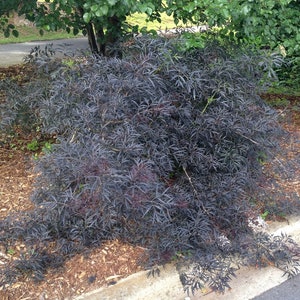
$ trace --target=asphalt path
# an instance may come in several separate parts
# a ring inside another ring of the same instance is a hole
[[[40,46],[41,50],[44,50],[46,45],[52,44],[52,48],[58,53],[64,52],[69,54],[85,50],[89,51],[89,47],[87,38],[82,38],[74,38],[57,40],[45,41],[38,41],[0,45],[0,66],[7,66],[22,63],[25,56],[29,54],[31,50],[37,46]]]
[[[252,299],[255,300],[299,300],[300,298],[300,275],[296,275],[298,276],[292,278],[277,286],[269,290],[254,298]]]
[[[87,37],[81,37],[79,38],[74,38],[57,40],[45,41],[37,41],[22,43],[16,43],[10,44],[0,45],[0,66],[7,66],[22,63],[25,56],[29,54],[32,49],[36,46],[40,46],[42,50],[46,45],[53,44],[53,48],[58,50],[58,53],[63,50],[69,53],[89,49]],[[196,32],[200,31],[204,31],[208,29],[208,27],[204,25],[205,26],[199,26],[187,28],[179,29],[172,29],[164,31],[160,31],[161,35],[175,34],[184,31]]]

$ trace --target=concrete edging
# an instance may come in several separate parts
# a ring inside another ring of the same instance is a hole
[[[155,300],[194,300],[198,299],[209,300],[247,300],[252,299],[269,290],[279,285],[287,280],[282,271],[272,266],[261,269],[250,268],[244,267],[237,271],[237,277],[232,279],[230,283],[231,289],[222,294],[210,293],[205,294],[198,292],[194,295],[187,296],[184,292],[177,272],[174,266],[170,264],[163,268],[159,277],[148,278],[145,271],[139,272],[121,280],[113,286],[101,288],[75,298],[75,300]],[[289,224],[280,222],[273,222],[269,224],[267,231],[273,234],[278,235],[285,233],[292,236],[295,241],[300,243],[300,216],[293,216],[289,218]]]

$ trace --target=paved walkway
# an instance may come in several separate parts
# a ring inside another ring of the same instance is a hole
[[[22,63],[24,56],[28,55],[31,50],[36,46],[40,45],[43,50],[46,44],[53,44],[54,48],[62,50],[63,49],[68,51],[85,50],[89,48],[87,37],[82,37],[80,38],[75,38],[47,41],[41,41],[21,43],[8,44],[4,45],[0,45],[0,66],[9,66],[9,65]],[[207,30],[208,26],[197,26],[189,28],[168,30],[164,31],[160,31],[160,34],[165,35],[177,33],[183,31],[188,31],[192,32],[203,31]]]
[[[53,44],[53,48],[59,51],[60,50],[71,51],[84,50],[89,49],[88,41],[87,38],[72,38],[70,39],[66,39],[51,41],[39,41],[33,42],[19,43],[0,45],[0,66],[7,66],[22,63],[25,56],[29,54],[32,49],[36,46],[40,46],[43,51],[46,45]]]
[[[271,289],[252,299],[255,300],[299,300],[300,298],[300,275],[299,275],[295,277],[287,281],[286,281],[278,286]]]

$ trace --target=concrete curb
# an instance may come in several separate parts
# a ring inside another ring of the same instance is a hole
[[[275,267],[269,267],[262,269],[249,268],[245,267],[237,271],[237,277],[232,279],[230,283],[231,289],[222,294],[211,293],[205,294],[198,292],[194,295],[187,296],[183,291],[177,271],[173,265],[168,265],[162,269],[159,277],[147,278],[147,272],[139,272],[119,281],[116,285],[108,287],[104,287],[78,297],[74,300],[147,300],[151,299],[168,300],[194,300],[198,299],[209,300],[248,300],[256,297],[285,282],[287,278],[283,276],[283,272]],[[289,218],[289,223],[283,223],[275,222],[268,225],[268,232],[278,235],[285,233],[292,236],[295,241],[300,243],[300,216],[293,216]],[[295,298],[284,297],[286,300]],[[295,280],[300,280],[298,275]],[[258,298],[261,300],[270,298]],[[283,298],[273,298],[273,300]]]
[[[178,275],[174,266],[172,265],[167,265],[161,272],[160,277],[147,277],[147,272],[143,271],[139,272],[119,281],[117,284],[109,287],[105,287],[77,297],[76,300],[119,300],[128,299],[132,300],[153,299],[186,299],[179,281]],[[182,295],[182,297],[178,298],[178,295]]]

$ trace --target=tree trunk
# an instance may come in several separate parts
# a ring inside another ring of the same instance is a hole
[[[104,56],[106,55],[106,41],[104,31],[102,26],[99,26],[99,28],[96,28],[97,40],[99,49],[101,54]]]
[[[121,32],[121,23],[118,17],[113,16],[113,17],[108,18],[107,23],[107,27],[105,33],[101,23],[94,23],[94,32],[96,33],[97,39],[97,45],[99,50],[99,54],[101,54],[105,56],[114,56],[120,58],[122,56],[119,50],[117,45],[122,33]]]
[[[109,47],[109,53],[106,53],[110,56],[113,56],[118,58],[122,58],[122,54],[119,48],[119,43],[122,36],[122,23],[119,17],[115,16],[111,16],[108,20],[106,36],[106,43]]]
[[[88,40],[90,48],[93,54],[107,56],[105,55],[111,56],[115,56],[121,58],[122,55],[117,46],[117,43],[122,35],[122,20],[116,16],[111,17],[107,18],[106,23],[106,32],[104,32],[103,24],[103,20],[97,22],[97,20],[93,22],[91,20],[86,26]],[[83,18],[84,13],[84,9],[81,7],[77,7],[77,10]],[[108,44],[110,46],[110,50],[106,49]]]
[[[99,54],[99,51],[96,38],[95,36],[95,32],[93,26],[93,25],[90,21],[86,26],[88,38],[89,45],[91,50],[93,54]]]

